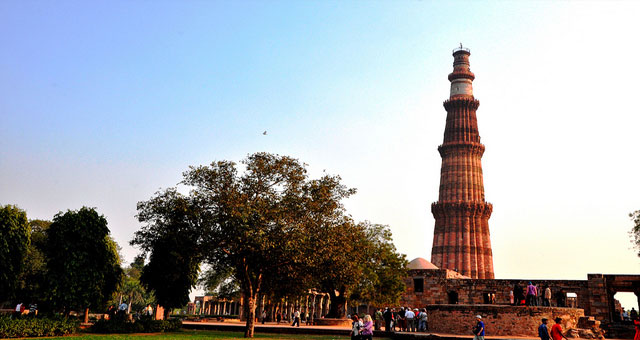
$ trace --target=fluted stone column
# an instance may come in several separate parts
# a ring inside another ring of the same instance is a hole
[[[328,293],[326,293],[325,296],[325,303],[323,307],[323,315],[324,315],[328,314],[330,306],[330,298]]]
[[[494,279],[493,262],[488,221],[492,212],[492,205],[485,201],[483,178],[481,160],[485,147],[480,141],[476,115],[479,102],[473,95],[472,82],[476,76],[470,71],[469,64],[470,51],[461,47],[454,51],[454,70],[448,77],[451,83],[450,98],[443,103],[447,113],[443,144],[438,147],[442,160],[439,194],[439,200],[432,204],[431,209],[435,219],[434,235],[431,262],[441,269],[451,269],[471,278]]]

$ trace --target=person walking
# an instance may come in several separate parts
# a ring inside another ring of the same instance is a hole
[[[374,327],[377,331],[381,330],[381,327],[383,319],[383,313],[381,309],[377,309],[374,315]]]
[[[548,319],[546,318],[542,318],[541,320],[542,322],[538,329],[538,334],[541,340],[550,340],[551,336],[550,337],[549,331],[547,327]]]
[[[536,286],[531,282],[530,281],[528,287],[527,285],[526,305],[529,306],[535,306],[536,302],[537,292]]]
[[[404,307],[400,307],[400,309],[397,314],[398,314],[398,318],[396,318],[396,320],[400,329],[400,331],[406,331],[406,311]]]
[[[296,310],[293,316],[294,320],[292,324],[292,326],[295,326],[300,327],[300,312],[297,310]]]
[[[261,317],[262,321],[261,319],[262,324],[265,324],[267,313],[266,315],[266,310],[263,310],[261,314]]]
[[[476,318],[477,322],[474,328],[473,329],[474,336],[474,340],[484,340],[485,332],[485,326],[483,322],[482,323],[482,319],[481,315],[477,315]]]
[[[640,340],[640,319],[636,314],[636,316],[633,320],[633,321],[635,328],[635,332],[634,339],[632,340]]]
[[[406,323],[407,323],[405,327],[406,331],[413,332],[415,331],[415,323],[414,325],[415,317],[415,313],[410,309],[412,308],[407,307],[407,309],[405,313]]]
[[[519,283],[517,281],[516,284],[514,286],[513,292],[515,301],[514,304],[514,306],[519,306],[522,299],[522,296],[523,290]]]
[[[362,322],[359,319],[357,314],[352,315],[352,323],[351,340],[361,340],[360,331],[363,326]]]
[[[361,335],[360,339],[365,340],[372,340],[373,336],[373,322],[371,316],[367,314],[367,315],[364,316],[364,323],[360,331],[360,335]]]
[[[560,324],[560,322],[563,320],[559,317],[554,318],[555,324],[552,326],[550,334],[552,339],[555,340],[562,340],[562,338],[568,340],[566,336],[562,333],[562,328]]]
[[[281,322],[282,318],[282,314],[279,310],[276,314],[276,319],[278,325]]]
[[[425,307],[423,308],[419,314],[418,317],[419,321],[419,325],[418,330],[421,332],[426,332],[428,329],[428,322],[427,324],[428,318]]]
[[[383,311],[383,316],[385,323],[385,331],[387,332],[391,332],[391,323],[393,318],[393,314],[389,307],[386,307],[384,313]]]
[[[547,286],[544,290],[544,295],[543,306],[550,306],[551,296],[552,298],[552,293],[550,287]]]

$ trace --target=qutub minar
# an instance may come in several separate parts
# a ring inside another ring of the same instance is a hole
[[[443,103],[447,113],[443,144],[438,147],[442,160],[438,202],[432,203],[431,210],[435,219],[435,223],[431,262],[440,269],[450,269],[470,278],[487,279],[494,279],[493,262],[488,221],[492,212],[492,205],[485,200],[481,160],[485,147],[480,141],[477,123],[476,112],[480,103],[473,95],[472,82],[476,76],[471,72],[469,62],[470,50],[461,46],[453,51],[454,61],[454,71],[447,77],[451,83],[450,98]]]

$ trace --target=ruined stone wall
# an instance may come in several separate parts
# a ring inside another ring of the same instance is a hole
[[[572,308],[534,307],[522,307],[487,305],[462,305],[434,305],[426,307],[429,319],[429,330],[436,333],[459,334],[472,336],[472,329],[476,322],[475,315],[481,315],[485,324],[486,336],[528,336],[537,337],[537,329],[541,322],[541,318],[545,317],[550,320],[548,324],[549,330],[554,323],[553,320],[557,317],[563,318],[561,324],[565,331],[576,326],[580,317],[584,316],[584,310]]]
[[[449,303],[449,292],[457,293],[459,304],[486,304],[485,294],[496,294],[493,304],[504,305],[510,305],[510,292],[518,282],[524,289],[529,281],[534,282],[540,289],[547,285],[551,288],[553,296],[560,289],[566,293],[577,293],[576,307],[584,309],[590,312],[590,300],[592,296],[589,291],[589,282],[584,280],[507,280],[475,279],[465,278],[449,270],[410,270],[405,282],[407,288],[401,299],[403,305],[420,308],[428,305]],[[424,283],[423,292],[414,292],[414,278],[422,278]],[[556,303],[552,296],[552,306]]]

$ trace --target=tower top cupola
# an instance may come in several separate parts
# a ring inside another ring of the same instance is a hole
[[[452,73],[449,74],[448,78],[451,83],[450,94],[450,98],[459,97],[473,97],[472,81],[475,79],[475,75],[470,70],[470,62],[469,64],[470,49],[463,47],[461,43],[459,47],[453,50],[454,63],[453,64],[454,69]]]

